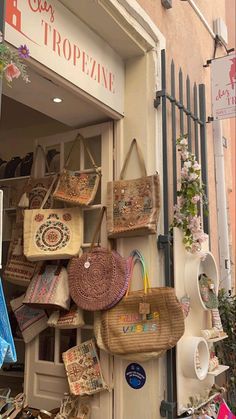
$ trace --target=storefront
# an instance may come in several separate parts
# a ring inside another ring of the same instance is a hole
[[[119,2],[104,2],[80,1],[78,5],[68,5],[68,1],[37,2],[7,1],[6,15],[5,40],[15,47],[25,43],[30,51],[27,67],[30,83],[19,80],[15,81],[11,89],[4,84],[2,102],[1,143],[1,158],[7,162],[16,156],[23,158],[26,154],[34,151],[37,144],[41,144],[47,155],[54,154],[51,170],[58,171],[63,168],[72,143],[78,132],[87,140],[91,151],[102,172],[101,185],[93,205],[83,211],[83,250],[89,247],[100,207],[106,204],[106,186],[108,181],[118,177],[126,152],[134,136],[143,150],[148,173],[161,172],[161,132],[158,113],[153,106],[153,100],[159,79],[158,52],[164,41],[148,17],[139,15],[140,10]],[[72,333],[48,329],[26,346],[19,338],[15,337],[20,362],[25,363],[24,371],[0,371],[0,387],[7,385],[15,387],[15,392],[20,391],[23,382],[29,405],[49,410],[59,405],[64,392],[69,390],[61,355],[67,348],[93,337],[93,317],[88,313],[85,317],[85,326]],[[158,416],[160,402],[164,395],[165,380],[163,359],[151,361],[144,365],[146,380],[137,397],[137,391],[127,384],[125,371],[130,362],[111,357],[100,350],[100,361],[106,381],[113,391],[101,393],[92,397],[92,419],[110,419],[115,411],[115,418],[145,416],[148,407],[141,401],[147,398],[149,411]],[[136,247],[145,255],[152,282],[156,277],[162,278],[162,265],[156,250],[156,236],[149,236],[142,238],[130,238],[117,240],[117,248],[125,257]],[[3,248],[10,239],[15,206],[19,197],[18,192],[27,179],[17,175],[14,179],[0,179],[1,185],[5,190]],[[70,164],[76,169],[89,165],[87,155],[78,146]],[[6,293],[8,300],[24,292],[24,288],[8,283]],[[139,174],[139,168],[134,157],[126,176]],[[37,159],[35,174],[42,175],[45,168],[42,160]],[[102,244],[106,244],[107,238],[103,227]],[[55,97],[61,99],[60,103],[54,102]],[[134,287],[141,287],[138,280]],[[162,214],[159,221],[161,226]]]

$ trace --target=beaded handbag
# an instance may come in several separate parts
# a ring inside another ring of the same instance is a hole
[[[68,271],[69,285],[71,297],[78,306],[85,310],[93,311],[106,309],[113,306],[122,298],[126,291],[128,286],[128,277],[126,260],[114,250],[109,250],[100,246],[94,247],[95,240],[100,229],[104,213],[106,209],[103,207],[100,217],[92,242],[89,252],[84,253],[81,257],[74,258],[69,262]]]
[[[124,162],[122,170],[120,174],[120,179],[116,181],[108,182],[107,189],[107,222],[108,236],[111,238],[116,238],[130,236],[137,236],[157,233],[157,224],[160,206],[160,196],[159,176],[158,174],[147,176],[144,160],[140,149],[135,138],[133,140]],[[142,177],[137,179],[128,180],[124,180],[124,176],[131,153],[134,147],[136,147],[140,166],[142,173]]]
[[[57,186],[53,195],[55,199],[79,206],[86,206],[92,203],[95,197],[99,184],[101,176],[101,171],[97,166],[93,158],[84,138],[79,134],[74,141],[66,162],[65,167],[60,175]],[[74,147],[77,141],[81,141],[89,157],[93,167],[90,169],[85,169],[80,171],[76,171],[68,170],[68,166],[73,152]]]

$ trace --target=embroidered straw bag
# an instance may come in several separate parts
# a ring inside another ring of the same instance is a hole
[[[55,191],[53,195],[55,199],[79,206],[86,206],[92,203],[96,195],[100,180],[101,176],[101,171],[97,166],[94,160],[87,144],[84,138],[80,134],[79,133],[74,141],[66,162],[65,167],[60,175],[58,183]],[[81,141],[89,157],[92,164],[93,168],[89,169],[85,169],[80,171],[74,171],[68,170],[68,166],[74,149],[74,147],[77,141]]]
[[[47,192],[51,185],[53,180],[53,176],[48,176],[37,178],[34,177],[35,167],[40,157],[39,153],[41,152],[48,172],[49,174],[50,171],[45,152],[42,146],[38,145],[35,151],[30,177],[23,189],[23,194],[19,202],[18,207],[23,208],[36,209],[41,207],[42,203]],[[50,193],[46,202],[44,206],[46,208],[51,208],[53,205],[53,201],[52,194]]]
[[[43,265],[39,273],[34,276],[29,285],[24,299],[23,303],[32,306],[30,307],[53,308],[59,308],[69,310],[70,304],[70,298],[67,272],[65,268],[61,266],[57,265]]]
[[[40,209],[25,210],[24,219],[24,254],[30,261],[60,259],[68,259],[78,254],[82,243],[82,217],[81,210],[77,208],[49,209],[43,209],[53,186],[53,182],[43,201]]]
[[[184,318],[181,306],[177,299],[173,288],[164,287],[154,288],[150,288],[148,277],[144,261],[140,254],[137,250],[133,252],[134,260],[133,267],[136,262],[141,263],[144,286],[144,290],[127,292],[126,296],[114,307],[102,313],[101,324],[101,334],[104,345],[112,354],[125,354],[163,351],[172,348],[182,336],[184,332]]]
[[[93,340],[89,340],[81,344],[70,349],[62,354],[64,365],[65,363],[66,372],[70,388],[70,392],[74,395],[90,395],[108,389],[103,377],[100,364],[95,345]]]
[[[122,170],[120,174],[120,179],[116,181],[108,182],[107,191],[108,202],[107,209],[107,221],[108,236],[111,238],[116,238],[130,236],[137,236],[149,234],[155,234],[157,231],[157,223],[159,214],[160,202],[160,196],[159,176],[158,174],[147,176],[144,160],[140,149],[135,138],[133,139],[127,155],[124,162]],[[142,173],[142,177],[137,179],[128,180],[124,180],[125,173],[132,151],[136,146],[140,166]]]
[[[23,304],[23,302],[25,295],[23,295],[11,301],[10,300],[10,304],[14,313],[25,343],[29,343],[32,340],[44,330],[48,327],[47,322],[48,318],[45,311],[39,308],[33,308]]]
[[[53,327],[60,329],[73,329],[78,328],[84,326],[84,323],[83,312],[80,308],[75,305],[73,305],[69,311],[69,312],[64,313],[59,311],[54,311],[50,316],[48,320],[48,326]]]
[[[93,311],[106,309],[117,303],[122,297],[125,294],[128,284],[127,268],[125,259],[115,251],[100,247],[94,247],[95,240],[100,230],[103,217],[105,211],[105,207],[103,207],[97,227],[92,242],[89,252],[84,253],[81,257],[74,258],[69,262],[68,271],[70,293],[72,298],[77,305],[83,309]]]
[[[7,263],[3,275],[4,279],[12,283],[17,284],[23,286],[27,286],[34,274],[40,266],[40,262],[31,262],[27,260],[23,253],[23,225],[15,224],[12,231],[12,235],[8,253]]]

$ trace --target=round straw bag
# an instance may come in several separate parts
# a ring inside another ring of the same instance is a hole
[[[128,286],[128,275],[127,271],[126,260],[115,251],[113,251],[100,247],[94,247],[95,238],[100,230],[100,229],[105,208],[103,208],[101,214],[91,247],[89,252],[84,253],[81,257],[72,258],[68,267],[68,274],[70,294],[75,303],[80,307],[85,310],[93,311],[102,310],[109,308],[116,304],[124,295]]]

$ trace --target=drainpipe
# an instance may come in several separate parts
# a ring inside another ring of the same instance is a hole
[[[229,239],[228,228],[227,205],[225,183],[224,153],[223,147],[222,128],[222,122],[216,119],[213,123],[213,135],[214,147],[215,169],[216,185],[217,207],[218,226],[219,238],[219,247],[220,269],[220,287],[225,289],[227,291],[231,292],[231,275],[230,262]]]
[[[189,4],[193,9],[200,19],[210,34],[213,39],[216,39],[216,35],[207,21],[200,10],[197,6],[193,0],[181,0],[183,1],[187,1]]]

